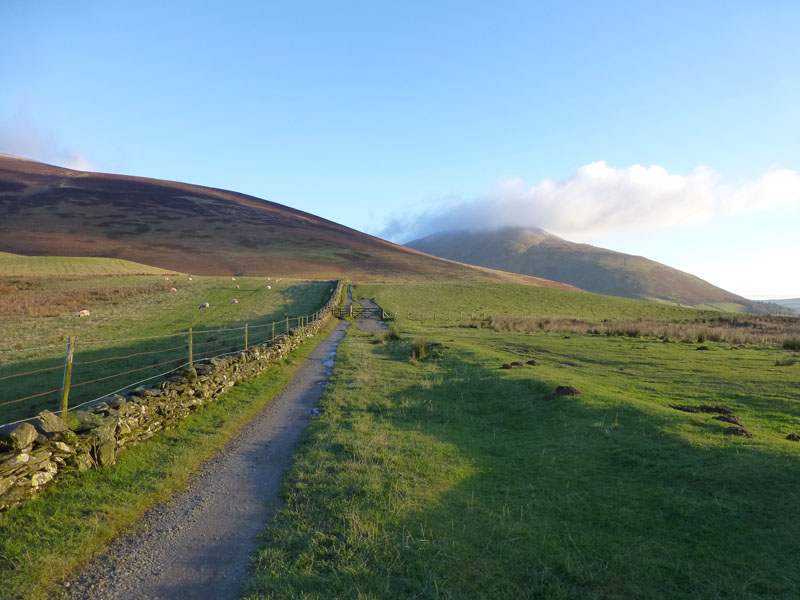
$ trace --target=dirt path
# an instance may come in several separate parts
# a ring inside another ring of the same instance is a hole
[[[289,464],[297,439],[308,423],[331,373],[338,344],[345,334],[346,323],[342,320],[330,335],[318,345],[287,387],[232,438],[221,453],[209,461],[193,479],[188,489],[146,513],[134,534],[115,543],[67,587],[69,598],[113,600],[118,599],[155,600],[236,599],[249,574],[250,555],[256,548],[256,536],[281,504],[279,493],[284,471]]]
[[[360,330],[371,332],[386,331],[389,329],[388,325],[383,321],[376,317],[372,318],[364,317],[359,317],[357,320],[358,326]],[[379,309],[380,307],[373,300],[360,299],[359,302],[362,307]]]

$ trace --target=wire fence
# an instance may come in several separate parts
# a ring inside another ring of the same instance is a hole
[[[14,424],[35,419],[42,410],[65,413],[167,376],[202,361],[243,351],[251,347],[268,343],[289,333],[292,329],[310,326],[327,315],[338,302],[340,283],[334,289],[330,299],[320,310],[308,315],[290,316],[272,322],[213,329],[188,330],[180,333],[101,341],[82,341],[70,336],[61,357],[28,360],[0,366],[0,424]],[[19,348],[21,354],[33,349]],[[59,348],[55,345],[43,348]]]

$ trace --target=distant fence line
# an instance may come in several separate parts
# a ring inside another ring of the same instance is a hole
[[[320,320],[338,304],[342,283],[337,282],[326,305],[309,315],[290,316],[264,324],[252,325],[248,323],[236,327],[198,330],[191,328],[184,332],[154,336],[82,342],[72,335],[68,338],[62,358],[39,359],[31,362],[58,361],[56,365],[40,366],[36,365],[24,371],[0,376],[0,424],[14,424],[31,420],[43,409],[59,410],[62,414],[156,379],[162,378],[177,370],[187,368],[199,361],[227,356],[252,347],[268,343],[289,333],[294,328],[304,328]],[[102,383],[136,374],[148,376],[136,381],[129,380],[116,390]],[[112,356],[99,356],[114,351],[121,344],[128,344],[129,352]],[[58,348],[58,344],[33,348],[22,348],[8,351],[24,352],[41,349]],[[80,389],[79,403],[70,404],[70,395],[75,399],[75,389]],[[79,349],[89,346],[81,360],[75,360]],[[145,349],[141,346],[154,343],[169,346]],[[21,390],[32,391],[36,387],[49,389],[28,394]],[[34,376],[38,378],[36,384],[24,379]],[[76,382],[76,374],[83,375],[84,379]],[[85,357],[87,352],[99,355]]]

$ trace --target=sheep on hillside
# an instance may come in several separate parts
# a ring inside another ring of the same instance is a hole
[[[271,285],[267,285],[267,289],[270,290],[271,290]]]
[[[240,285],[238,283],[235,287],[236,289],[240,289]]]
[[[169,281],[169,277],[165,276],[164,275],[164,280],[167,281]]]
[[[199,309],[209,308],[210,306],[211,305],[207,302],[203,302],[199,307]]]
[[[81,310],[78,312],[78,316],[79,318],[86,317],[90,316],[90,312],[91,311],[83,309],[85,310]]]
[[[234,277],[231,278],[232,281],[236,281],[236,278]]]
[[[190,275],[188,278],[189,281],[193,281],[193,279]]]
[[[178,291],[177,288],[173,287],[168,291],[172,292],[176,292]]]

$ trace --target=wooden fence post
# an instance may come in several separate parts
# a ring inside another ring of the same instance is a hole
[[[272,326],[272,338],[270,339],[274,340],[275,338],[275,325],[276,325],[275,321],[273,321]]]
[[[70,336],[67,343],[67,350],[65,360],[65,365],[64,376],[62,386],[63,391],[62,398],[62,419],[66,419],[68,406],[68,400],[70,385],[73,359],[74,345],[74,337]]]

